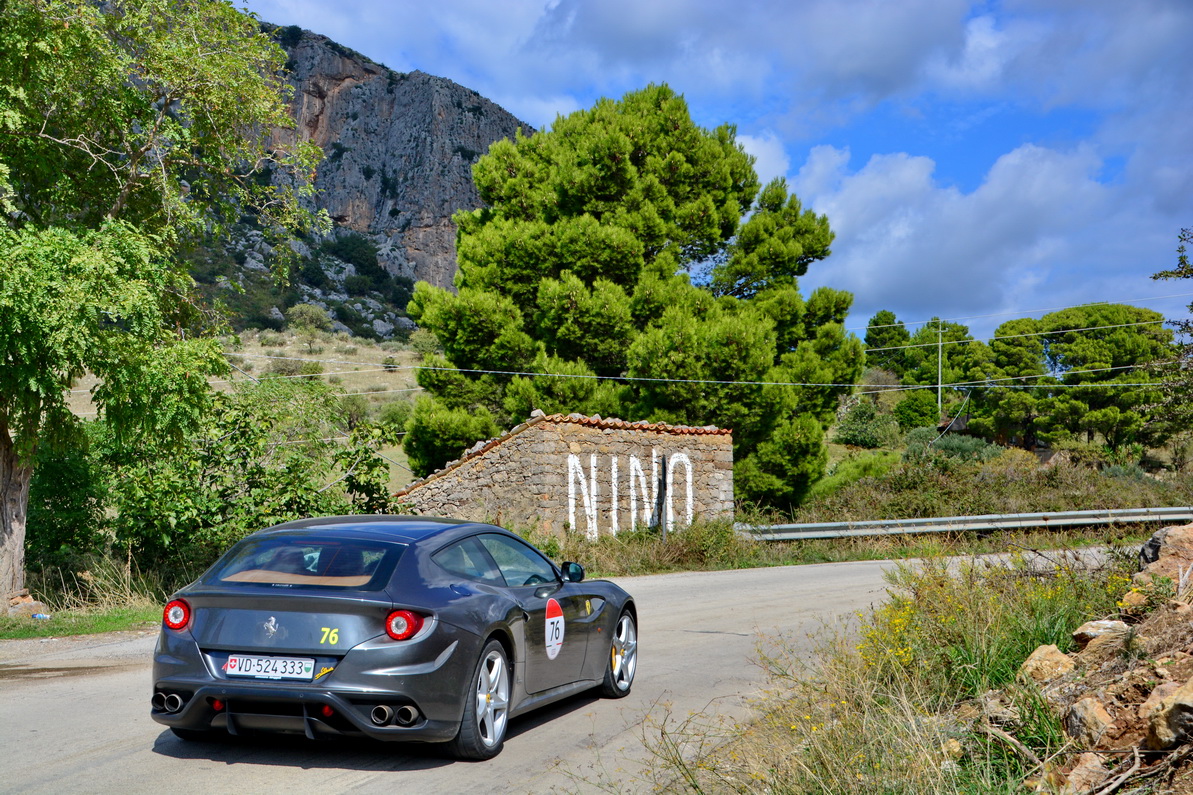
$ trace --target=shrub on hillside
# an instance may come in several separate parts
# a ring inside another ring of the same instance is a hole
[[[848,410],[834,432],[837,443],[871,449],[884,446],[893,446],[898,440],[898,425],[894,418],[880,413],[876,405],[871,401],[863,399]]]
[[[400,430],[404,429],[412,411],[412,404],[406,400],[396,400],[382,405],[379,411],[377,420],[379,424],[390,426]]]
[[[1000,455],[1005,450],[999,446],[989,443],[979,438],[957,434],[940,435],[935,428],[924,427],[914,429],[905,436],[906,449],[905,458],[910,461],[934,455],[964,461],[988,461]]]
[[[348,276],[344,281],[344,288],[347,293],[352,296],[362,296],[370,292],[373,288],[372,280],[366,276],[360,275]]]
[[[939,419],[939,411],[935,397],[927,390],[916,390],[907,395],[894,407],[893,412],[901,430],[905,432],[915,428],[933,426]]]
[[[357,268],[358,272],[372,271],[378,267],[378,248],[375,243],[362,235],[352,232],[328,241],[322,247],[323,251],[345,262],[352,264]]]
[[[809,491],[808,499],[812,500],[832,494],[865,478],[875,478],[884,475],[900,463],[900,455],[892,451],[874,451],[852,456],[838,463],[829,474],[815,483]]]

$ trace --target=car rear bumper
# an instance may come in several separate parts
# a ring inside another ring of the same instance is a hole
[[[452,739],[459,729],[466,683],[471,678],[474,637],[445,626],[443,633],[429,644],[409,644],[401,654],[385,639],[363,643],[340,658],[326,660],[315,655],[321,672],[312,682],[230,677],[222,668],[227,652],[200,650],[187,632],[162,632],[155,655],[151,707],[151,719],[169,727],[195,731],[222,730],[234,735],[264,732],[298,734],[313,738],[332,736],[367,736],[382,740],[438,742]],[[378,707],[390,709],[392,716],[380,721],[373,711]]]
[[[459,721],[429,719],[415,700],[391,693],[344,693],[329,689],[294,689],[238,682],[197,685],[168,681],[155,683],[154,694],[178,695],[182,705],[173,712],[156,704],[151,709],[151,719],[172,728],[200,731],[225,731],[232,735],[275,733],[303,735],[311,739],[341,736],[368,736],[379,740],[437,742],[451,740],[458,731]],[[397,716],[403,707],[412,707],[418,714],[408,725],[399,725],[393,717],[381,724],[373,717],[377,707],[386,707]]]

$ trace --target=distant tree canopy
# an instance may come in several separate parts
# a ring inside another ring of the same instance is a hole
[[[1188,341],[1193,338],[1193,319],[1187,317],[1170,321],[1176,330],[1187,341],[1176,349],[1171,357],[1156,368],[1164,377],[1165,384],[1160,404],[1157,408],[1157,419],[1159,423],[1178,432],[1187,432],[1193,425],[1193,343]],[[1193,278],[1193,266],[1189,262],[1188,247],[1193,245],[1193,228],[1183,228],[1178,235],[1177,262],[1174,268],[1164,270],[1153,275],[1153,279]],[[1193,304],[1189,304],[1189,310],[1193,314]]]
[[[811,263],[828,255],[832,236],[827,219],[804,210],[779,179],[760,192],[752,158],[742,150],[730,125],[707,131],[693,124],[684,100],[665,86],[653,86],[558,119],[550,131],[497,143],[473,166],[484,209],[457,213],[458,294],[419,283],[408,312],[441,341],[443,356],[429,355],[418,379],[431,395],[416,405],[405,445],[420,475],[459,455],[469,443],[525,417],[534,408],[733,428],[736,450],[735,483],[740,496],[774,505],[792,505],[824,471],[823,432],[838,402],[862,372],[861,343],[842,329],[852,296],[821,287],[805,300],[795,283]],[[689,273],[707,272],[707,284],[695,286]]]
[[[79,433],[67,399],[76,379],[89,371],[100,379],[92,398],[122,440],[151,437],[181,440],[198,425],[211,400],[205,377],[226,367],[217,345],[201,336],[205,323],[189,298],[193,285],[185,266],[170,256],[176,247],[255,209],[268,233],[284,234],[313,220],[297,202],[318,157],[318,148],[303,144],[287,152],[269,147],[271,131],[291,126],[281,74],[284,54],[255,21],[221,0],[111,0],[8,0],[0,5],[0,262],[0,517],[0,596],[22,587],[25,520],[30,479],[40,448],[60,446]],[[272,164],[294,177],[283,185],[252,179],[254,170]]]
[[[900,344],[888,330],[901,328],[891,312],[879,312],[871,321],[871,331],[888,328],[887,336],[873,336],[880,349],[870,361],[892,371],[905,385],[935,386],[939,381],[952,393],[968,395],[969,430],[1001,443],[1015,442],[1029,448],[1042,441],[1100,439],[1113,450],[1137,442],[1158,441],[1171,430],[1149,421],[1149,408],[1160,400],[1160,376],[1151,365],[1173,357],[1173,335],[1158,312],[1121,304],[1096,304],[1065,309],[1036,319],[1027,318],[1008,321],[997,328],[989,344],[974,340],[966,326],[932,319]]]

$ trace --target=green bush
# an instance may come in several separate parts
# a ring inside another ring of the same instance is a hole
[[[988,461],[1000,455],[1003,450],[999,445],[991,444],[981,438],[956,434],[946,434],[933,444],[933,450],[950,457],[968,461]]]
[[[1103,476],[1114,478],[1121,478],[1133,480],[1143,480],[1148,477],[1147,473],[1142,467],[1132,464],[1116,464],[1106,467],[1102,472]]]
[[[412,404],[406,400],[396,400],[384,404],[380,407],[377,420],[379,424],[390,426],[400,430],[404,429],[412,411]]]
[[[302,282],[312,287],[319,288],[327,286],[329,280],[323,268],[315,261],[311,260],[307,260],[299,270],[298,279]]]
[[[350,232],[339,236],[324,243],[322,250],[338,259],[351,264],[357,268],[358,272],[371,271],[378,267],[378,247],[373,241],[355,232]]]
[[[299,375],[304,363],[300,360],[289,358],[271,359],[266,367],[265,376],[284,376],[289,377]]]
[[[349,295],[356,296],[362,296],[373,290],[373,284],[371,279],[366,276],[360,275],[355,275],[345,278],[344,283],[344,289]]]
[[[441,346],[435,334],[426,329],[420,328],[412,332],[409,339],[410,347],[417,353],[421,355],[432,355],[438,353],[442,350]]]
[[[378,511],[387,508],[388,464],[374,454],[385,434],[357,433],[343,443],[326,441],[344,427],[340,399],[325,385],[312,380],[272,378],[217,395],[214,407],[203,426],[178,448],[143,449],[121,466],[113,479],[111,509],[117,541],[128,546],[142,567],[159,567],[162,571],[210,565],[213,557],[246,533],[296,517]]]
[[[920,427],[931,426],[939,420],[939,410],[934,396],[927,390],[918,390],[912,392],[897,403],[892,411],[902,431],[906,431]]]
[[[898,441],[898,424],[892,416],[881,414],[876,406],[872,401],[864,399],[848,410],[835,431],[836,441],[841,444],[867,448],[875,448],[885,446],[892,446]]]
[[[987,442],[977,437],[955,434],[941,434],[934,428],[916,428],[907,434],[905,438],[906,450],[905,459],[913,460],[935,455],[962,461],[988,461],[1004,453],[1004,448]]]
[[[394,276],[389,294],[389,300],[400,310],[405,310],[413,295],[414,284],[413,280],[407,277],[399,276]]]
[[[358,393],[351,393],[340,396],[340,410],[348,429],[351,430],[367,420],[369,416],[369,404],[367,398]]]

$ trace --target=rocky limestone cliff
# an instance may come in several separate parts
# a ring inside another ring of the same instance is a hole
[[[449,288],[455,272],[455,229],[450,217],[457,209],[478,207],[481,203],[471,178],[471,165],[496,140],[513,137],[517,128],[530,135],[535,130],[484,97],[449,80],[419,72],[397,73],[319,35],[292,27],[278,29],[277,36],[289,55],[290,82],[296,87],[293,108],[299,135],[320,145],[326,155],[316,175],[316,206],[326,210],[338,227],[350,229],[372,238],[379,246],[378,262],[390,273]]]

